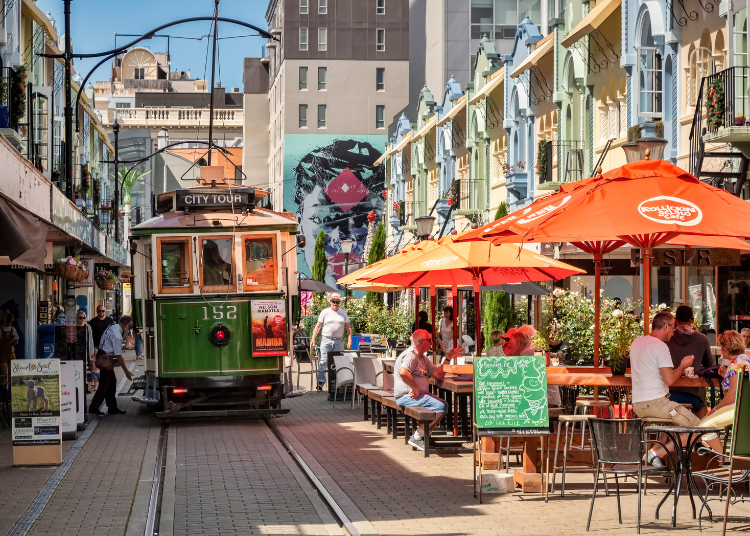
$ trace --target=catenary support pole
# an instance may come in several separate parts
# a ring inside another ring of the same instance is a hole
[[[436,322],[436,290],[435,285],[430,286],[431,305],[432,331],[433,363],[437,364],[437,351]]]
[[[73,142],[72,144],[73,133],[72,124],[73,120],[71,84],[71,64],[72,54],[70,13],[71,5],[71,0],[64,0],[65,49],[64,56],[64,70],[65,104],[64,110],[65,122],[65,138],[64,142],[65,156],[64,154],[66,192],[67,196],[70,200],[74,200],[74,190],[72,181],[73,161]],[[84,90],[81,86],[80,91]]]
[[[208,154],[208,166],[211,166],[212,160],[213,129],[214,107],[214,95],[215,73],[216,51],[218,36],[218,10],[220,0],[215,0],[214,25],[214,31],[211,76],[210,97],[209,133],[208,134],[209,147]],[[346,301],[346,293],[345,295],[345,303]]]

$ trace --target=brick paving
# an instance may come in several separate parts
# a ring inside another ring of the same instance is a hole
[[[538,494],[485,495],[485,505],[473,498],[471,455],[432,455],[428,458],[404,445],[403,438],[393,441],[384,429],[378,430],[368,421],[362,421],[362,410],[342,404],[334,410],[323,393],[314,393],[284,402],[292,411],[280,419],[284,433],[291,433],[305,446],[308,456],[313,456],[382,535],[528,535],[579,534],[584,532],[592,488],[592,475],[576,474],[568,479],[565,498],[560,498],[559,492],[546,504]],[[623,524],[618,526],[616,498],[598,495],[591,527],[592,534],[634,534],[636,530],[637,497],[633,480],[621,485],[622,495]],[[662,507],[660,521],[654,519],[655,509],[665,490],[652,482],[642,504],[642,534],[674,533],[679,534],[698,533],[698,520],[693,520],[687,495],[680,498],[676,529],[670,526],[671,505]],[[750,503],[730,506],[730,529],[750,531]],[[721,534],[721,523],[710,524],[704,516],[703,534]],[[723,513],[723,506],[713,502],[712,509]]]
[[[329,519],[329,528],[274,445],[277,439],[269,437],[270,432],[263,421],[254,420],[236,421],[197,421],[177,424],[176,481],[174,533],[184,535],[225,534],[249,534],[280,535],[295,534],[328,535],[333,519]],[[334,524],[335,533],[342,534]]]

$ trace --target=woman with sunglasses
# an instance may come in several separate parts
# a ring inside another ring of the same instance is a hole
[[[322,331],[322,337],[319,352],[318,382],[317,389],[321,391],[326,382],[326,376],[328,352],[340,351],[344,349],[343,341],[344,331],[348,329],[348,348],[352,348],[352,339],[353,333],[347,312],[340,308],[341,298],[338,293],[334,293],[329,297],[330,307],[322,310],[320,314],[312,335],[310,343],[310,351],[314,352],[315,343],[318,333]]]

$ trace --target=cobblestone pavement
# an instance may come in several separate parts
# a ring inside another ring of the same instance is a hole
[[[238,534],[286,535],[291,534],[317,535],[342,534],[335,522],[287,454],[277,451],[278,442],[263,421],[255,420],[237,421],[198,421],[177,424],[175,515],[174,533],[179,535]]]
[[[482,505],[473,497],[471,455],[432,455],[428,458],[404,445],[403,438],[393,441],[384,429],[378,430],[368,421],[362,421],[362,410],[342,404],[334,410],[324,393],[314,393],[284,402],[293,411],[278,420],[282,433],[294,435],[306,450],[305,456],[314,458],[382,535],[527,535],[580,534],[584,532],[591,495],[592,475],[579,473],[568,479],[565,498],[560,498],[559,492],[546,504],[538,494],[484,495],[487,503]],[[618,525],[616,498],[598,495],[591,527],[592,534],[636,534],[637,497],[633,480],[622,486],[623,525]],[[642,504],[642,534],[698,533],[698,521],[693,520],[687,495],[680,498],[676,529],[669,524],[671,506],[662,507],[660,520],[654,520],[655,508],[666,489],[652,482]],[[729,529],[750,532],[750,503],[731,506]],[[704,515],[703,534],[721,534],[721,523],[710,524]],[[723,504],[714,503],[715,510],[723,514]]]

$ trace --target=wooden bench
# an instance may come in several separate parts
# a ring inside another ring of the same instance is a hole
[[[405,443],[408,444],[408,441],[412,434],[411,429],[412,420],[416,428],[421,424],[423,427],[423,436],[425,447],[425,457],[429,457],[430,445],[430,431],[429,424],[433,422],[436,417],[436,413],[428,408],[418,407],[407,407],[401,408],[405,417]]]
[[[371,384],[357,384],[357,392],[365,397],[364,406],[364,421],[370,420],[369,409],[369,399],[368,392],[371,391],[379,390],[378,387]]]
[[[368,390],[367,395],[372,405],[372,424],[376,424],[379,430],[382,426],[382,415],[383,401],[384,397],[393,397],[391,392],[376,389],[374,390]]]
[[[392,434],[392,439],[397,439],[398,425],[398,415],[402,412],[402,408],[398,406],[395,398],[391,395],[382,398],[382,405],[386,408],[387,420],[387,433]]]

